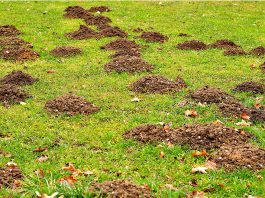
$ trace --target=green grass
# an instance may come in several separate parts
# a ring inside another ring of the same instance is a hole
[[[122,135],[124,131],[144,123],[172,122],[174,126],[197,122],[204,123],[219,119],[227,125],[242,128],[234,125],[238,121],[223,117],[217,112],[215,106],[199,107],[195,106],[191,107],[179,108],[175,104],[183,100],[189,91],[208,85],[221,88],[229,93],[235,85],[248,80],[264,82],[264,76],[259,69],[251,69],[249,65],[253,64],[258,67],[265,59],[250,56],[242,57],[231,57],[223,56],[222,50],[209,50],[201,52],[176,50],[175,45],[189,39],[198,39],[208,43],[225,38],[232,40],[247,50],[260,45],[265,46],[265,2],[168,2],[161,5],[157,2],[27,2],[0,2],[0,25],[13,24],[24,33],[20,37],[34,44],[34,50],[40,53],[40,59],[34,62],[16,63],[0,60],[0,78],[17,68],[41,79],[35,85],[24,87],[35,97],[26,101],[26,105],[15,105],[8,109],[0,106],[0,133],[12,135],[10,139],[0,139],[0,148],[12,154],[12,158],[0,157],[0,167],[11,161],[16,162],[25,175],[21,191],[1,189],[0,196],[3,197],[11,194],[15,197],[32,197],[36,191],[49,194],[58,191],[66,197],[89,196],[88,189],[91,182],[95,180],[102,181],[120,178],[129,179],[138,184],[149,184],[156,197],[184,197],[186,193],[210,187],[216,188],[215,192],[207,193],[207,197],[247,197],[248,195],[265,196],[265,181],[257,178],[258,174],[265,177],[264,170],[258,173],[245,170],[230,172],[223,170],[213,171],[206,174],[190,174],[191,167],[202,164],[205,160],[191,157],[191,150],[176,146],[172,149],[140,144],[136,142],[123,140]],[[188,89],[174,95],[139,95],[129,91],[127,85],[146,74],[107,74],[102,66],[109,61],[108,55],[112,52],[102,51],[99,47],[116,38],[93,39],[78,41],[70,40],[64,36],[65,33],[76,30],[83,21],[76,19],[67,19],[62,16],[64,8],[71,5],[80,5],[86,8],[101,4],[110,6],[112,11],[104,14],[112,19],[113,23],[129,33],[129,40],[138,35],[131,30],[140,27],[146,30],[154,29],[170,37],[169,41],[163,44],[150,44],[138,39],[137,43],[150,46],[142,51],[143,58],[155,66],[154,73],[173,79],[177,76],[183,77],[188,84]],[[101,108],[100,112],[88,116],[56,117],[49,115],[44,109],[45,102],[70,91],[86,98]],[[93,177],[79,177],[76,188],[70,189],[59,185],[58,179],[67,175],[61,168],[68,162],[73,162],[78,169],[94,171]],[[83,48],[84,54],[72,58],[60,59],[52,57],[48,52],[60,45],[69,45]],[[254,144],[265,147],[264,122],[243,128],[256,135],[258,140]],[[41,164],[34,161],[40,154],[31,152],[38,147],[49,147],[48,154],[49,160]],[[245,93],[236,93],[235,96],[247,105],[253,105],[254,97]],[[194,108],[201,115],[194,119],[184,117],[184,110]],[[43,179],[37,178],[33,171],[40,168],[47,172]],[[180,190],[175,192],[165,189],[165,184],[171,184]],[[187,183],[193,178],[198,179],[198,187],[192,187]],[[194,35],[190,38],[177,37],[181,32]],[[129,100],[136,96],[142,100],[138,103],[133,103]],[[55,74],[46,74],[49,69],[57,70]],[[162,160],[158,154],[162,151],[166,154]],[[181,157],[185,157],[185,163],[178,162]],[[226,188],[217,187],[221,182]],[[59,142],[59,146],[53,146],[55,142]],[[122,172],[119,177],[116,172]],[[162,51],[157,50],[161,45]]]

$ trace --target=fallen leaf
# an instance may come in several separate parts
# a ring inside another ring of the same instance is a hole
[[[47,73],[51,74],[52,73],[56,73],[56,70],[47,70]]]
[[[45,194],[41,194],[37,191],[35,192],[38,198],[54,198],[60,193],[56,192],[49,196],[50,195]]]
[[[218,187],[225,188],[225,185],[221,183],[220,183],[216,185],[220,186]]]
[[[192,168],[191,172],[194,173],[195,173],[199,172],[204,174],[208,172],[205,171],[209,168],[205,167],[199,166],[201,167]]]
[[[194,151],[192,154],[193,157],[202,156],[206,156],[207,154],[206,150],[205,149],[200,152],[201,151]]]
[[[160,152],[160,158],[162,158],[166,155],[165,154],[164,152]]]
[[[244,112],[240,114],[240,117],[245,120],[249,120],[250,118],[250,116],[245,112]]]
[[[131,102],[139,102],[141,100],[137,97],[135,97],[131,99]]]
[[[212,192],[216,190],[215,188],[211,187],[210,188],[206,188],[201,191],[205,192]]]
[[[77,183],[77,179],[73,176],[72,175],[62,178],[59,179],[59,182],[63,185],[69,186],[73,186],[76,181]]]
[[[206,198],[205,193],[202,191],[192,191],[192,193],[188,194],[186,194],[186,198]]]
[[[48,155],[42,155],[42,156],[36,159],[35,161],[38,162],[44,162],[48,160]]]
[[[171,184],[167,184],[166,183],[165,188],[173,191],[178,191],[178,189]]]
[[[45,173],[43,169],[38,169],[35,171],[34,172],[38,177],[43,178],[45,175]]]
[[[217,164],[215,162],[208,160],[207,160],[204,165],[205,165],[205,167],[212,170],[216,170],[217,168]]]
[[[217,120],[212,123],[215,125],[223,125],[223,122],[219,121],[221,120]]]
[[[168,148],[173,148],[174,146],[175,145],[170,142],[167,143]]]
[[[169,132],[170,128],[170,126],[169,125],[165,125],[163,128],[163,129],[165,132]]]
[[[88,171],[83,172],[84,177],[85,176],[89,176],[95,174],[93,172],[88,170]]]
[[[190,182],[189,180],[189,185],[193,186],[194,187],[198,186],[197,181],[194,177]]]
[[[193,117],[197,117],[198,115],[197,111],[193,110],[186,110],[185,112],[185,116]]]
[[[37,148],[32,151],[34,152],[43,152],[48,150],[48,148]]]
[[[64,167],[62,167],[63,170],[67,170],[68,171],[74,176],[78,176],[82,174],[82,170],[81,172],[78,168],[77,170],[72,163],[68,163],[68,166]]]
[[[261,105],[259,103],[255,103],[254,106],[256,109],[260,109]]]
[[[240,121],[242,122],[237,122],[236,125],[239,126],[250,126],[253,124],[251,122],[247,122],[244,120]]]

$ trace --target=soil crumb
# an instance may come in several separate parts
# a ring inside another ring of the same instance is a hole
[[[33,60],[37,60],[35,59],[39,58],[39,54],[31,49],[22,47],[16,47],[12,48],[5,48],[0,51],[0,58],[2,58],[6,60],[20,61]]]
[[[248,54],[240,47],[229,47],[231,48],[227,48],[224,52],[224,55],[229,56],[245,55]]]
[[[262,46],[258,46],[260,47],[257,47],[253,49],[248,53],[251,54],[255,56],[264,56],[265,54],[265,48]]]
[[[15,188],[19,186],[19,179],[20,181],[23,177],[22,173],[18,167],[18,166],[12,164],[10,165],[6,165],[5,167],[1,168],[0,169],[0,189],[4,187],[9,188],[15,189]]]
[[[109,27],[102,29],[99,34],[103,37],[112,37],[117,36],[123,38],[128,36],[128,33],[127,33],[119,28],[120,27]]]
[[[196,40],[192,40],[190,41],[186,41],[182,43],[177,44],[177,48],[183,50],[205,50],[207,49],[207,45],[204,43],[200,41]]]
[[[82,53],[82,50],[79,48],[74,47],[70,46],[59,46],[61,47],[57,47],[50,52],[51,55],[58,57],[68,57],[77,55]]]
[[[21,34],[21,33],[15,26],[11,25],[2,25],[4,26],[0,26],[0,36],[15,36]]]
[[[11,71],[13,72],[9,74],[0,79],[0,82],[3,84],[9,84],[21,86],[22,85],[31,85],[37,81],[38,81],[38,78],[35,78],[28,74],[23,72],[24,71]]]
[[[2,84],[4,85],[0,85],[0,103],[1,103],[6,107],[11,106],[9,105],[16,104],[22,102],[23,102],[27,99],[31,97],[31,95],[17,87],[13,85],[7,84]]]
[[[169,39],[168,37],[158,32],[143,32],[140,37],[141,38],[148,42],[158,42],[163,43]]]
[[[144,30],[143,29],[138,27],[138,28],[133,29],[133,32],[140,33],[138,32],[143,32]]]
[[[114,41],[112,41],[109,43],[101,47],[101,49],[110,50],[125,50],[134,48],[136,49],[140,49],[141,47],[141,46],[137,44],[133,41],[132,41],[125,39],[118,39]]]
[[[134,184],[129,181],[123,180],[115,180],[113,181],[106,181],[102,183],[94,183],[90,189],[92,192],[101,196],[112,198],[150,198],[154,197],[151,194],[150,188],[145,186],[141,186]]]
[[[91,38],[98,38],[99,36],[98,32],[97,32],[90,28],[86,26],[82,25],[81,24],[79,30],[69,33],[66,33],[65,35],[70,38],[76,40],[81,40]]]
[[[157,93],[161,94],[174,93],[179,92],[179,91],[187,86],[183,79],[179,78],[175,81],[170,80],[162,76],[158,75],[147,75],[149,76],[145,76],[130,85],[130,89],[135,92],[142,93]]]
[[[145,143],[151,143],[168,142],[184,146],[188,146],[192,149],[212,149],[219,148],[225,145],[235,145],[244,144],[249,141],[252,135],[244,131],[244,134],[242,131],[232,128],[210,123],[206,124],[198,124],[186,125],[179,127],[173,129],[165,130],[163,126],[157,125],[141,125],[133,129],[126,131],[123,136],[126,139],[133,139]]]
[[[57,114],[66,114],[70,116],[72,116],[78,114],[83,114],[85,115],[93,113],[99,110],[99,107],[98,107],[91,103],[86,100],[85,98],[77,96],[73,94],[68,93],[54,99],[46,102],[45,107],[50,113]]]
[[[67,7],[64,11],[65,11],[64,17],[71,18],[81,18],[86,12],[87,11],[83,8],[79,6],[71,6]]]
[[[21,46],[24,47],[33,48],[33,45],[29,42],[27,42],[22,39],[16,37],[10,36],[12,37],[7,37],[3,39],[0,40],[0,47],[8,48],[11,47],[17,47]]]
[[[108,12],[112,10],[108,7],[106,6],[94,6],[96,7],[92,7],[87,11],[92,12]]]
[[[243,168],[250,169],[255,171],[260,170],[265,168],[265,149],[256,147],[252,145],[248,144],[242,144],[244,145],[228,146],[223,147],[213,156],[213,160],[217,165],[219,167],[223,167],[229,170],[241,169]]]
[[[244,92],[251,92],[255,94],[261,93],[262,95],[265,91],[265,85],[263,84],[251,81],[247,82],[244,82],[236,86],[233,90],[233,91]]]
[[[127,72],[131,73],[140,72],[148,72],[152,71],[154,67],[153,66],[142,59],[138,57],[132,56],[120,56],[116,58],[115,58],[105,65],[104,67],[107,72],[111,72],[115,71],[119,73],[122,72]]]
[[[215,42],[209,45],[209,48],[216,48],[221,49],[234,48],[241,47],[237,45],[233,42],[227,39],[222,39],[224,40],[218,40]]]

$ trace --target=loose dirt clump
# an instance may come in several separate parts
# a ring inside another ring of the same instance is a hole
[[[244,82],[236,86],[233,90],[233,91],[244,92],[251,92],[255,94],[261,93],[262,94],[264,93],[265,89],[265,85],[263,85],[263,84],[251,81],[247,82]]]
[[[177,44],[177,48],[183,50],[205,50],[207,49],[207,45],[204,43],[200,41],[196,40],[192,40],[190,41],[186,41],[182,43]]]
[[[216,88],[212,88],[208,86],[206,86],[202,88],[195,91],[191,94],[191,97],[197,101],[203,103],[226,103],[235,102],[236,100],[234,97],[225,92],[221,90]]]
[[[83,15],[82,18],[85,22],[88,25],[92,25],[101,26],[112,22],[111,19],[105,16],[96,16],[89,14],[85,14],[87,15]]]
[[[158,32],[143,32],[140,37],[141,38],[148,42],[158,42],[163,43],[169,39],[168,37]]]
[[[65,94],[62,96],[56,98],[47,102],[46,101],[45,107],[50,113],[57,114],[66,114],[70,116],[72,116],[78,114],[83,114],[85,115],[93,113],[99,110],[99,107],[98,107],[91,103],[86,100],[85,98],[74,95],[69,93],[70,94]]]
[[[128,33],[127,33],[119,28],[120,27],[109,27],[102,29],[99,34],[103,37],[110,37],[117,36],[123,38],[128,36]]]
[[[95,31],[91,29],[86,26],[82,25],[81,24],[79,30],[69,33],[66,33],[65,35],[70,38],[76,40],[81,40],[91,38],[98,38],[99,36],[98,32]]]
[[[156,93],[163,94],[179,92],[179,91],[187,86],[183,79],[179,78],[175,81],[170,80],[162,76],[158,75],[147,75],[149,76],[145,76],[130,85],[130,89],[135,92],[142,93]]]
[[[153,66],[142,59],[138,57],[132,56],[120,56],[116,58],[115,58],[109,62],[110,63],[105,64],[104,68],[107,72],[111,72],[115,71],[120,73],[121,72],[127,72],[131,73],[140,72],[148,72],[152,71],[154,67]]]
[[[122,56],[129,56],[140,57],[141,55],[140,51],[138,49],[132,48],[133,49],[120,50],[115,53],[116,54],[110,55],[110,58],[114,58]]]
[[[0,58],[2,58],[8,60],[19,61],[34,60],[38,58],[39,56],[39,54],[31,49],[22,47],[15,47],[13,48],[5,48],[0,51]]]
[[[13,104],[18,104],[16,103],[24,102],[26,99],[31,97],[31,95],[24,91],[13,85],[7,84],[2,84],[4,85],[0,85],[0,103],[7,107]]]
[[[223,147],[212,157],[214,162],[216,163],[218,167],[223,167],[229,170],[241,169],[244,168],[254,170],[254,171],[264,169],[265,167],[265,149],[256,147],[252,145],[248,144],[242,144],[244,145],[229,146]]]
[[[125,39],[118,39],[114,41],[112,41],[109,43],[101,47],[101,49],[110,50],[125,50],[134,48],[136,49],[140,49],[141,47],[141,46],[137,44],[133,41],[132,41]]]
[[[232,48],[228,48],[224,51],[224,55],[229,56],[245,55],[248,54],[240,47],[230,47]]]
[[[156,125],[141,125],[135,128],[125,132],[123,136],[126,139],[133,139],[141,142],[148,143],[170,142],[176,144],[184,146],[188,146],[193,149],[212,149],[219,148],[225,145],[234,145],[243,144],[247,142],[253,136],[246,132],[243,133],[242,131],[220,125],[208,123],[209,124],[198,124],[186,125],[173,129],[165,130],[162,126]]]
[[[229,40],[225,39],[223,40],[217,40],[217,41],[213,43],[208,46],[210,48],[216,48],[221,49],[234,48],[241,47],[237,45],[233,42]]]
[[[22,39],[15,37],[7,37],[5,38],[0,40],[0,47],[8,48],[11,47],[16,47],[20,46],[24,47],[33,48],[33,45],[29,42],[27,42]]]
[[[138,27],[138,28],[133,29],[133,32],[140,33],[138,32],[143,32],[144,30]]]
[[[96,7],[92,7],[87,11],[92,12],[108,12],[112,10],[108,7],[106,6],[94,6]]]
[[[4,26],[0,26],[0,36],[15,36],[21,34],[21,33],[15,26],[11,25],[2,25]]]
[[[249,53],[250,54],[257,56],[264,56],[265,54],[265,48],[262,46],[258,46],[260,47],[257,47],[251,50]]]
[[[179,33],[178,36],[181,37],[190,37],[191,35],[184,33]]]
[[[61,47],[57,47],[50,52],[51,55],[58,57],[68,57],[77,55],[82,53],[82,50],[79,48],[74,47],[70,46],[59,46]]]
[[[19,168],[15,165],[6,165],[5,167],[1,168],[0,169],[0,190],[3,187],[10,188],[14,189],[15,188],[18,186],[19,186],[19,179],[20,181],[23,177],[23,176]]]
[[[27,74],[22,71],[11,71],[13,72],[9,74],[0,79],[0,82],[3,84],[9,84],[21,86],[22,85],[31,85],[35,82],[39,80],[38,79],[31,76],[32,75]]]
[[[115,180],[113,181],[106,181],[102,183],[94,183],[90,189],[92,192],[101,196],[112,198],[152,198],[151,192],[149,188],[144,186],[139,186],[128,181],[124,180]]]
[[[265,61],[263,64],[259,66],[263,73],[264,71],[265,73]]]

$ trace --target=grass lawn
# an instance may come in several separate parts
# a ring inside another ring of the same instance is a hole
[[[260,45],[265,46],[265,2],[167,2],[160,4],[156,2],[0,2],[0,25],[12,24],[24,33],[18,37],[33,43],[34,49],[41,54],[39,60],[20,63],[0,60],[0,78],[14,70],[22,70],[40,79],[36,84],[24,87],[34,97],[26,101],[27,105],[15,105],[10,108],[0,107],[0,136],[9,135],[10,138],[0,138],[0,149],[12,154],[11,157],[0,156],[0,167],[11,161],[18,164],[25,176],[21,189],[12,190],[4,188],[0,189],[0,197],[11,195],[15,197],[34,197],[36,192],[51,194],[56,191],[68,197],[89,197],[88,188],[92,182],[119,179],[128,179],[137,184],[148,184],[156,197],[185,197],[186,193],[212,187],[217,190],[207,193],[207,197],[230,197],[265,196],[265,181],[259,177],[265,177],[265,171],[255,172],[247,170],[228,172],[223,169],[211,171],[206,174],[192,174],[191,169],[204,163],[205,157],[192,158],[192,150],[178,146],[171,148],[149,144],[143,144],[122,139],[122,134],[127,130],[145,123],[172,122],[174,127],[189,123],[201,123],[212,122],[219,119],[227,126],[245,129],[257,137],[252,143],[265,149],[265,138],[264,123],[258,123],[246,128],[234,125],[242,119],[233,119],[221,116],[215,105],[177,107],[177,103],[184,100],[189,91],[208,85],[219,88],[232,94],[246,105],[252,106],[256,98],[249,93],[232,93],[231,89],[236,85],[245,81],[264,82],[264,73],[257,67],[265,61],[262,57],[246,56],[224,56],[222,50],[214,49],[202,51],[189,51],[176,49],[176,44],[191,39],[200,40],[208,44],[219,39],[229,39],[249,50]],[[144,94],[136,94],[128,90],[128,85],[147,73],[134,74],[116,73],[107,74],[102,66],[109,61],[108,56],[113,52],[101,50],[101,46],[116,38],[110,38],[79,40],[69,40],[64,34],[78,29],[80,24],[85,24],[81,19],[69,19],[63,17],[63,10],[69,5],[79,5],[85,8],[98,5],[107,5],[113,10],[102,14],[111,18],[114,24],[129,33],[128,39],[134,40],[140,44],[150,46],[142,51],[142,58],[155,66],[153,73],[162,75],[171,79],[180,76],[188,83],[188,88],[174,95]],[[99,112],[86,116],[79,115],[71,117],[50,115],[44,108],[45,102],[70,91],[84,97],[101,108]],[[61,168],[68,162],[73,162],[77,169],[93,171],[92,177],[79,176],[74,188],[62,187],[57,180],[69,174]],[[170,41],[163,43],[148,43],[134,37],[139,34],[132,31],[136,27],[160,32],[168,36]],[[57,46],[68,45],[81,48],[84,54],[68,58],[55,58],[48,53]],[[38,147],[48,147],[48,160],[41,163],[34,161],[42,154],[31,152]],[[187,118],[184,114],[185,110],[194,108],[200,114],[195,118]],[[44,178],[38,178],[33,172],[38,169],[43,169],[46,173]],[[198,186],[194,187],[188,184],[193,178],[197,179]],[[165,188],[166,184],[171,184],[179,190],[173,191]],[[178,33],[188,33],[193,37],[178,37]],[[142,99],[137,103],[130,101],[135,97]],[[56,70],[56,73],[48,74],[46,70]],[[165,153],[164,159],[159,157],[161,151]],[[180,158],[185,158],[185,163],[180,162]],[[255,68],[251,70],[252,63]],[[224,189],[219,185],[224,184]]]

